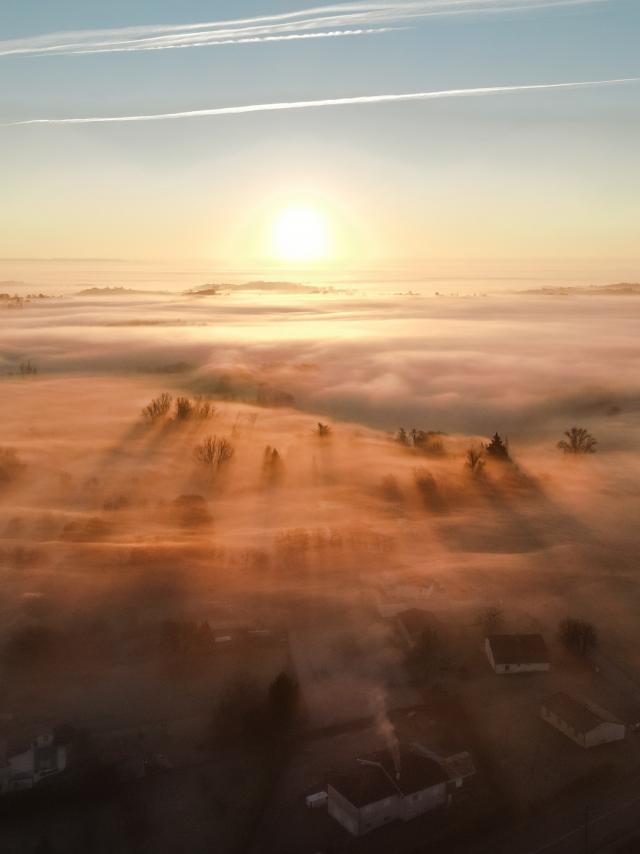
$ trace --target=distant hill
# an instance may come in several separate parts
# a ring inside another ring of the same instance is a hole
[[[188,296],[200,296],[219,295],[224,293],[250,291],[256,291],[276,293],[306,293],[311,294],[336,293],[336,289],[329,287],[319,287],[284,281],[270,281],[258,280],[240,284],[210,283],[193,288],[185,292]]]
[[[602,285],[576,286],[552,286],[522,291],[519,293],[530,294],[535,294],[555,296],[590,295],[620,295],[625,296],[629,295],[640,296],[640,283],[612,283],[614,284]]]

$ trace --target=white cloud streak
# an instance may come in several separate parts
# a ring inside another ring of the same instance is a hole
[[[108,29],[59,32],[24,38],[0,41],[0,56],[33,55],[59,55],[143,51],[315,38],[325,38],[371,34],[389,31],[399,25],[433,16],[473,14],[492,14],[601,3],[610,0],[400,0],[387,2],[362,2],[342,3],[277,14],[238,19],[185,24],[151,25]]]
[[[588,81],[496,86],[429,91],[423,92],[392,94],[380,94],[338,98],[219,107],[155,114],[120,116],[51,118],[37,118],[4,123],[4,127],[41,124],[52,125],[118,123],[139,122],[232,115],[251,113],[305,109],[312,108],[375,104],[394,102],[433,100],[460,97],[473,97],[535,91],[574,90],[582,88],[628,84],[640,82],[640,77],[631,77]]]

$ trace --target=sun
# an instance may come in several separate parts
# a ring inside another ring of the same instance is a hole
[[[330,243],[328,226],[325,218],[317,209],[306,205],[293,205],[284,209],[276,216],[273,227],[273,245],[275,254],[285,262],[308,262],[320,260],[327,257],[330,252]]]

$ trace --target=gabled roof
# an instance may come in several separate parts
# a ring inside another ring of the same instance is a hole
[[[591,731],[604,722],[620,723],[612,714],[585,700],[581,700],[559,691],[542,702],[542,707],[549,712],[553,712],[559,719],[570,725],[576,732],[585,734]]]
[[[487,637],[495,663],[499,665],[533,664],[540,663],[549,663],[549,655],[545,641],[540,634],[492,634]]]
[[[361,807],[395,795],[405,796],[444,782],[448,780],[448,776],[439,763],[434,760],[402,749],[400,755],[400,773],[397,777],[394,762],[390,751],[382,751],[364,758],[353,771],[330,779],[328,783],[356,807]]]

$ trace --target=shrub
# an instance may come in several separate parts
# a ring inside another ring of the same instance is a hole
[[[172,397],[167,393],[162,393],[161,395],[151,400],[142,410],[142,414],[145,419],[149,421],[154,421],[167,415],[170,409],[172,402]]]

